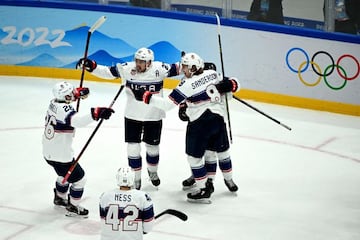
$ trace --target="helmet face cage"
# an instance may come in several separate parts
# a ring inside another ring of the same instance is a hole
[[[67,82],[60,82],[55,85],[53,89],[53,94],[56,99],[60,101],[62,101],[69,102],[74,101],[74,95],[73,90],[74,92],[74,86],[71,84]]]
[[[197,54],[193,53],[187,53],[182,57],[181,62],[182,65],[187,65],[190,71],[194,73],[195,72],[202,68],[204,68],[204,63],[203,61]]]
[[[135,174],[133,170],[129,167],[122,167],[120,168],[119,168],[116,175],[117,185],[119,186],[132,187],[134,184],[135,178]]]

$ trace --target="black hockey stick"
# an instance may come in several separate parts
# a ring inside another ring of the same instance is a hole
[[[233,98],[234,98],[238,101],[244,104],[254,110],[268,118],[280,125],[289,130],[290,132],[292,129],[290,127],[284,124],[277,120],[265,113],[255,107],[244,101],[234,95],[233,94]]]
[[[90,41],[90,38],[93,32],[98,28],[105,22],[106,18],[105,16],[101,16],[88,31],[86,43],[84,54],[84,59],[86,59],[88,54],[88,50]],[[83,82],[85,70],[85,64],[83,64],[81,76],[79,88],[83,86]],[[76,112],[77,111],[79,111],[80,103],[80,97],[77,102]]]
[[[220,56],[222,72],[223,77],[225,77],[224,63],[223,60],[222,46],[221,42],[220,23],[220,19],[217,13],[216,15],[218,30],[218,41]],[[229,107],[227,95],[226,93],[225,96],[226,110],[228,122],[229,132],[230,143],[232,143],[232,134],[231,123],[230,118]]]
[[[71,174],[74,169],[78,163],[79,160],[94,136],[100,127],[104,119],[101,119],[94,130],[84,146],[80,152],[78,156],[69,169],[67,173],[62,181],[62,185],[63,184],[67,181]],[[110,108],[112,107],[122,91],[124,87],[124,85],[121,85],[117,93],[114,98],[109,107]]]
[[[167,209],[163,211],[155,216],[155,220],[156,219],[164,215],[165,214],[173,215],[174,216],[182,220],[183,221],[187,221],[188,217],[186,214],[180,211],[172,209]]]

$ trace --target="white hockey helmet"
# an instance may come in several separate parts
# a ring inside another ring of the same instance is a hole
[[[194,72],[198,71],[199,69],[204,68],[204,62],[202,58],[195,53],[186,53],[181,59],[181,64],[184,65],[188,66],[191,71]],[[193,69],[193,67],[194,65],[196,69]]]
[[[74,86],[71,84],[65,81],[64,81],[56,84],[55,85],[53,88],[53,94],[56,99],[60,101],[71,102],[73,99],[74,101],[74,96],[73,92],[74,90]]]
[[[143,60],[147,62],[150,61],[154,61],[154,54],[152,50],[147,48],[141,48],[137,50],[134,56],[134,60],[135,59]]]
[[[117,172],[116,177],[117,181],[117,185],[120,186],[132,187],[134,184],[135,178],[135,174],[133,170],[129,167],[120,167]]]

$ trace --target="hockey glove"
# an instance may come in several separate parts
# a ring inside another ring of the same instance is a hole
[[[91,108],[91,110],[92,118],[97,121],[100,119],[109,119],[113,112],[114,113],[115,111],[113,109],[105,107],[98,107],[94,108]]]
[[[210,62],[205,62],[204,65],[204,70],[212,70],[216,71],[216,65],[214,63]]]
[[[237,91],[238,87],[238,84],[236,80],[234,79],[230,79],[226,77],[224,77],[224,79],[222,81],[215,85],[219,93],[233,92]]]
[[[142,101],[147,104],[149,104],[150,100],[152,96],[152,93],[151,92],[144,89],[145,88],[140,88],[138,89],[132,89],[133,92],[136,99],[136,100],[141,101]]]
[[[77,62],[76,67],[76,69],[82,69],[84,66],[86,71],[91,72],[97,67],[97,63],[93,60],[82,58]]]
[[[83,99],[87,98],[90,92],[89,88],[83,87],[79,87],[75,89],[74,90],[74,96],[76,100],[80,98]]]
[[[188,107],[186,103],[182,103],[179,105],[179,109],[178,114],[179,118],[183,121],[189,121],[189,117],[187,116],[186,111],[187,107]]]

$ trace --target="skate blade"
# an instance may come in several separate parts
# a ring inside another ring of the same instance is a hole
[[[159,185],[157,186],[151,184],[152,188],[153,189],[157,191],[159,190]]]
[[[148,179],[149,185],[150,185],[152,189],[159,190],[160,184],[158,185],[157,186],[152,183],[150,179]]]
[[[184,191],[188,191],[191,190],[196,187],[196,184],[189,186],[183,186],[182,190]]]
[[[66,206],[60,205],[55,205],[54,203],[54,209],[59,210],[66,210]]]
[[[213,202],[209,199],[192,199],[188,198],[187,201],[191,203],[206,204],[210,204]]]
[[[80,218],[88,218],[88,215],[81,215],[71,212],[67,211],[65,214],[65,216],[69,217]]]

